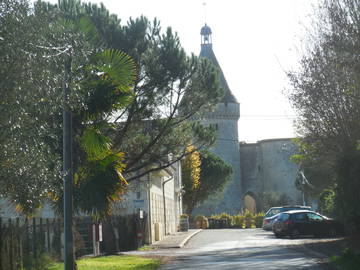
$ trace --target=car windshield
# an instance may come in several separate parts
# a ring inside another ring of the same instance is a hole
[[[314,221],[319,221],[323,220],[323,216],[322,218],[321,216],[314,213],[307,213],[308,219]]]

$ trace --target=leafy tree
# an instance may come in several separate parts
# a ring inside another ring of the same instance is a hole
[[[152,25],[145,17],[130,21],[126,26],[121,26],[115,15],[110,15],[103,6],[99,9],[74,0],[61,0],[57,6],[38,1],[32,13],[26,3],[20,21],[14,13],[0,19],[8,20],[6,24],[13,19],[14,28],[5,28],[2,38],[13,33],[14,43],[2,43],[7,58],[22,56],[20,68],[26,68],[23,73],[24,80],[14,80],[16,85],[12,100],[5,104],[15,104],[23,116],[13,119],[21,119],[21,124],[11,122],[6,131],[12,130],[11,137],[6,134],[2,135],[9,143],[5,144],[7,156],[1,161],[2,179],[5,183],[2,194],[10,197],[28,213],[38,207],[42,199],[50,195],[61,211],[62,186],[61,181],[61,128],[62,90],[65,72],[69,75],[67,86],[71,88],[70,105],[73,116],[74,153],[75,207],[98,217],[107,212],[110,205],[124,190],[124,181],[118,173],[122,172],[128,181],[154,170],[166,167],[187,155],[186,148],[192,144],[199,148],[209,146],[214,140],[214,131],[210,128],[205,128],[195,121],[188,121],[213,106],[221,97],[221,90],[218,86],[216,71],[209,62],[185,54],[176,35],[169,29],[162,35],[159,23],[155,20]],[[133,57],[138,70],[135,87],[123,86],[119,78],[128,75],[129,67],[117,74],[110,70],[104,70],[107,64],[115,64],[110,67],[119,72],[114,61],[122,57],[108,50],[107,55],[101,54],[103,48],[122,49]],[[101,190],[106,191],[101,198],[105,200],[101,203],[88,195],[90,190]],[[26,144],[26,159],[16,155]],[[28,34],[23,42],[21,32],[24,28]],[[2,72],[6,73],[11,64],[3,66]],[[97,150],[91,150],[85,143],[90,143]],[[170,161],[166,158],[170,152],[174,158]],[[99,173],[105,168],[109,169],[106,174]],[[106,176],[113,180],[108,182],[102,178]],[[21,95],[28,88],[22,102]],[[11,181],[6,182],[7,176],[12,176]],[[27,126],[31,132],[24,132]],[[5,116],[2,120],[6,124]]]
[[[111,136],[114,143],[111,151],[125,153],[124,162],[126,166],[123,171],[127,181],[140,177],[148,172],[165,168],[186,156],[188,146],[195,145],[197,149],[212,145],[215,137],[214,128],[204,127],[193,119],[204,111],[209,109],[221,98],[222,92],[219,86],[215,68],[208,61],[199,59],[194,56],[187,57],[176,34],[175,35],[169,27],[163,35],[159,23],[156,19],[152,24],[144,17],[136,19],[130,19],[126,26],[121,26],[119,21],[114,15],[110,15],[102,4],[100,8],[93,4],[83,4],[73,9],[77,11],[69,14],[77,14],[75,18],[89,17],[96,27],[99,38],[107,47],[124,50],[135,59],[138,71],[132,102],[124,109],[120,108],[102,116],[101,120],[109,124],[107,135]],[[60,18],[69,12],[62,7],[69,7],[68,0],[61,0],[58,7],[50,6],[42,7],[48,12]],[[171,161],[167,158],[170,153],[172,157]]]
[[[73,162],[74,170],[74,204],[75,210],[84,212],[96,218],[101,218],[111,213],[111,203],[120,199],[126,188],[127,183],[122,174],[125,167],[124,161],[125,157],[123,152],[113,150],[113,142],[109,135],[112,125],[108,123],[107,118],[133,100],[134,94],[131,88],[135,78],[135,65],[132,59],[124,53],[114,49],[104,49],[99,47],[99,40],[96,35],[96,30],[90,21],[85,17],[80,16],[80,1],[60,1],[59,10],[53,10],[60,14],[55,23],[65,24],[67,32],[70,29],[83,34],[87,47],[77,48],[77,41],[69,40],[66,45],[72,52],[64,57],[71,63],[67,71],[70,75],[68,84],[72,92],[78,92],[82,106],[72,106],[72,131],[74,139],[73,144],[74,158]],[[63,194],[62,185],[55,185],[50,191],[57,210],[62,213],[62,198]],[[87,56],[82,62],[78,62],[71,55],[84,52]],[[59,131],[57,140],[63,140]],[[61,152],[59,148],[53,150]],[[43,8],[39,2],[39,8]],[[97,196],[92,196],[96,192]],[[71,35],[65,37],[71,38]]]
[[[11,198],[18,205],[18,209],[29,214],[39,207],[42,200],[50,195],[57,202],[58,210],[62,210],[62,175],[61,171],[62,139],[61,114],[62,108],[62,89],[66,72],[68,76],[66,84],[71,90],[70,102],[73,118],[75,184],[74,188],[76,209],[100,217],[109,211],[111,202],[119,198],[118,194],[124,191],[126,182],[122,176],[124,153],[112,150],[110,137],[106,135],[111,127],[104,118],[130,102],[133,96],[131,85],[135,77],[135,65],[128,56],[115,50],[105,50],[99,46],[90,21],[75,16],[77,11],[76,6],[67,5],[69,16],[65,19],[53,19],[48,13],[44,13],[44,6],[40,2],[32,13],[26,2],[8,1],[2,5],[1,19],[6,26],[1,33],[2,59],[1,72],[5,79],[2,83],[1,92],[11,93],[1,106],[6,117],[0,119],[4,127],[1,135],[4,140],[1,144],[5,154],[0,162],[2,189],[2,194]],[[88,196],[96,190],[97,196]],[[16,70],[19,78],[14,76]]]
[[[112,127],[103,117],[117,109],[123,107],[132,100],[133,94],[131,90],[131,85],[135,72],[135,66],[130,58],[124,53],[114,50],[103,50],[92,55],[85,67],[85,73],[83,79],[78,86],[78,91],[83,91],[88,96],[83,101],[85,106],[79,110],[73,111],[73,132],[75,140],[73,144],[74,158],[74,203],[75,209],[89,214],[96,218],[101,218],[110,214],[112,203],[120,199],[126,188],[127,183],[122,174],[125,167],[124,161],[125,153],[112,150],[113,143],[107,133]],[[61,199],[63,194],[61,186],[57,186],[53,191],[55,196],[53,198],[57,207],[61,212],[63,204]],[[93,196],[94,192],[98,195]]]
[[[39,198],[45,197],[54,178],[59,178],[61,165],[59,156],[52,152],[48,144],[44,143],[46,139],[54,137],[54,127],[59,124],[48,119],[52,117],[57,117],[61,103],[61,92],[58,91],[60,82],[61,71],[57,67],[61,64],[58,57],[49,57],[49,51],[41,48],[48,45],[44,40],[44,36],[48,31],[48,25],[44,24],[46,17],[42,16],[37,17],[33,16],[26,1],[5,0],[0,3],[0,22],[2,26],[0,30],[0,75],[2,79],[0,83],[1,100],[0,105],[0,149],[1,153],[0,162],[0,169],[1,195],[10,195],[14,202],[23,205],[25,211],[30,212],[41,204]]]
[[[201,183],[200,184],[200,180],[201,168],[200,170],[201,163],[200,156],[199,152],[195,151],[195,149],[193,146],[189,146],[187,149],[188,154],[181,162],[183,183],[186,189],[194,190],[198,189]]]
[[[272,207],[275,207],[289,205],[292,203],[292,199],[285,193],[281,193],[273,191],[265,191],[260,194],[262,199],[262,208],[265,212],[266,211]]]
[[[360,208],[352,202],[357,200],[360,189],[359,183],[360,177],[358,168],[360,163],[357,147],[360,136],[360,128],[359,124],[360,116],[359,95],[360,91],[359,76],[360,72],[359,51],[360,44],[359,27],[360,2],[356,0],[324,0],[319,8],[315,30],[312,34],[312,42],[300,63],[302,68],[297,72],[290,72],[289,76],[293,88],[290,97],[292,103],[299,113],[298,130],[303,137],[302,141],[308,146],[310,154],[306,154],[308,161],[322,160],[325,167],[329,166],[335,175],[336,195],[336,207],[339,213],[343,213],[343,218],[352,223],[360,230]]]
[[[193,55],[189,57],[184,51],[176,34],[168,27],[163,34],[158,19],[150,22],[144,17],[129,20],[126,25],[122,26],[119,19],[114,15],[109,13],[103,5],[99,7],[95,4],[82,4],[83,13],[91,19],[107,47],[119,49],[129,54],[136,62],[138,69],[138,74],[134,90],[135,96],[134,101],[127,106],[125,110],[119,110],[115,117],[109,117],[106,121],[112,121],[118,127],[114,136],[114,148],[126,153],[125,161],[126,165],[124,172],[127,176],[128,181],[146,174],[151,171],[162,169],[183,158],[187,154],[186,150],[188,146],[193,145],[198,149],[208,147],[214,142],[215,136],[214,129],[200,125],[196,120],[203,112],[212,108],[220,99],[223,94],[218,82],[217,71],[208,60],[198,58]],[[169,161],[166,157],[171,153],[173,158]]]
[[[184,188],[185,192],[183,198],[183,202],[187,212],[188,212],[190,215],[194,208],[203,202],[207,199],[211,197],[211,195],[222,190],[226,183],[231,177],[232,173],[232,167],[223,161],[223,160],[212,153],[205,150],[200,152],[200,159],[201,163],[200,170],[200,183],[199,187],[195,188],[193,186],[193,182],[183,173],[187,170],[186,165],[182,172]]]
[[[323,214],[331,217],[334,215],[335,193],[333,190],[329,189],[324,189],[319,198],[319,211]]]
[[[294,140],[298,148],[298,154],[296,154],[291,157],[291,161],[292,161],[298,165],[300,170],[301,170],[310,183],[311,187],[309,184],[303,184],[304,181],[302,175],[299,173],[295,183],[296,187],[300,190],[304,190],[306,195],[312,197],[317,196],[326,188],[335,184],[335,173],[333,165],[334,163],[333,156],[318,155],[316,151],[312,146],[302,139],[299,138]]]

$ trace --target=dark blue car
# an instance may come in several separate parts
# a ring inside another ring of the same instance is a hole
[[[271,231],[273,223],[279,214],[280,213],[292,210],[311,210],[311,207],[309,206],[291,205],[293,206],[288,206],[274,207],[270,208],[265,214],[265,216],[263,220],[263,224],[262,228],[265,230],[267,230]]]

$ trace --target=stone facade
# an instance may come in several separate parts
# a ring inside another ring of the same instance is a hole
[[[224,188],[224,193],[217,194],[217,196],[213,196],[202,206],[195,210],[195,213],[214,213],[225,212],[234,214],[240,211],[241,203],[242,186],[241,185],[240,162],[238,131],[238,127],[237,123],[239,118],[239,104],[235,103],[219,103],[215,110],[204,117],[203,124],[206,125],[213,125],[217,130],[217,139],[215,144],[210,150],[220,157],[233,167],[233,175],[231,179]]]
[[[143,210],[147,214],[146,242],[149,244],[162,239],[166,235],[174,233],[178,230],[180,216],[182,213],[182,189],[180,161],[176,163],[168,168],[167,168],[154,173],[150,173],[143,177],[130,183],[127,194],[122,202],[115,204],[113,214],[116,215],[124,215],[136,213]]]
[[[292,204],[302,204],[302,194],[295,186],[295,181],[298,174],[298,168],[294,163],[290,161],[290,157],[296,153],[296,148],[292,140],[293,139],[274,139],[270,140],[265,140],[252,144],[240,144],[241,168],[241,175],[243,191],[243,197],[248,194],[255,198],[258,210],[261,210],[262,206],[262,195],[267,192],[272,192],[280,195],[285,194]]]

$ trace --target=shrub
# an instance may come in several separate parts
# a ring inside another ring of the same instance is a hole
[[[196,222],[196,226],[197,228],[206,229],[209,227],[209,223],[207,218],[206,217],[202,215],[199,215],[195,217]]]
[[[234,226],[238,228],[244,228],[245,226],[245,216],[243,215],[239,215],[241,214],[234,216]]]
[[[209,218],[215,220],[226,220],[226,222],[230,227],[243,228],[261,228],[264,216],[264,213],[262,212],[255,214],[254,214],[248,210],[245,210],[245,212],[233,216],[226,213],[222,213],[218,215],[213,215]],[[204,216],[198,216],[197,215],[196,220],[200,219]]]
[[[229,214],[225,213],[221,213],[220,215],[220,219],[226,220],[227,224],[229,227],[233,226],[233,217]]]
[[[222,213],[217,215],[213,215],[209,218],[220,221],[221,220],[225,220],[226,224],[225,223],[225,227],[231,227],[233,224],[233,218],[230,214],[224,213]],[[222,223],[223,224],[219,226],[222,227],[222,229],[224,224]]]
[[[360,261],[360,253],[356,253],[352,250],[348,248],[346,248],[340,256],[333,256],[330,258],[333,263],[338,267],[337,269],[351,270],[355,270],[359,269]]]
[[[251,228],[255,227],[255,223],[254,214],[248,210],[246,209],[244,213],[245,221],[245,228]]]
[[[256,228],[261,228],[262,226],[263,221],[265,214],[262,212],[258,213],[255,216],[255,224]]]
[[[27,253],[24,257],[24,269],[29,270],[47,270],[49,266],[53,262],[49,255],[45,253],[43,253],[37,258],[35,258]]]

